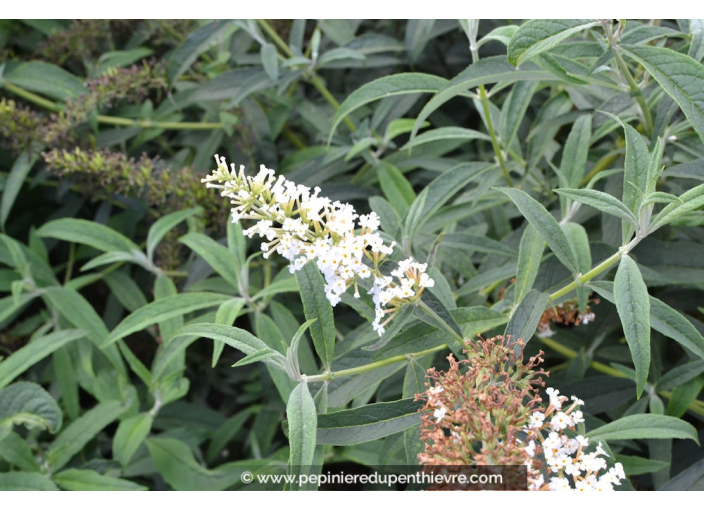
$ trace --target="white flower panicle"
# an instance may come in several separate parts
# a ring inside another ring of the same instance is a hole
[[[256,221],[254,225],[242,232],[249,238],[257,236],[263,239],[261,246],[265,259],[275,252],[290,261],[289,270],[293,273],[313,260],[324,276],[326,297],[334,307],[341,301],[341,297],[350,287],[354,287],[354,297],[359,297],[358,280],[372,279],[371,291],[376,309],[376,317],[372,325],[381,337],[384,327],[404,304],[418,300],[424,288],[433,286],[434,282],[426,272],[427,267],[410,259],[402,260],[390,278],[380,272],[380,266],[392,252],[395,244],[386,245],[377,231],[380,225],[379,217],[373,212],[367,215],[358,215],[352,205],[319,196],[320,189],[295,184],[262,165],[258,174],[254,177],[245,175],[243,165],[237,172],[233,163],[229,169],[225,158],[215,155],[217,168],[203,180],[207,187],[220,189],[222,196],[232,199],[232,221],[236,223],[243,219]]]
[[[544,474],[537,470],[529,469],[529,490],[568,491],[612,491],[614,485],[619,485],[625,476],[622,464],[616,463],[614,467],[609,468],[604,457],[608,457],[600,443],[593,452],[587,453],[586,449],[590,444],[589,440],[581,435],[571,438],[563,432],[567,429],[574,430],[579,423],[584,422],[583,413],[578,408],[585,403],[573,395],[572,404],[563,410],[567,397],[559,395],[559,391],[550,387],[546,391],[551,401],[545,412],[534,412],[525,431],[527,435],[525,450],[531,459],[543,458],[545,462],[549,478],[546,483]]]

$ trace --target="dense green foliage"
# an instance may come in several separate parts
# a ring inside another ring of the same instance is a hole
[[[418,464],[420,404],[412,398],[425,390],[425,370],[446,367],[449,352],[462,357],[462,339],[500,335],[525,341],[527,356],[544,351],[549,385],[585,401],[581,433],[600,440],[630,478],[620,489],[701,489],[704,478],[704,290],[704,21],[531,20],[524,22],[449,20],[220,20],[216,21],[132,20],[2,20],[0,28],[0,489],[75,490],[220,490],[241,488],[241,471],[284,466],[303,473],[340,462],[364,466]],[[216,153],[255,174],[261,163],[299,184],[321,187],[321,195],[354,205],[359,214],[376,212],[387,242],[396,241],[395,262],[410,256],[425,262],[435,283],[416,304],[402,307],[381,339],[372,328],[374,304],[363,288],[357,300],[349,289],[334,309],[327,300],[319,270],[311,263],[293,276],[281,256],[262,257],[259,245],[229,221],[229,201],[200,182],[215,166]]]

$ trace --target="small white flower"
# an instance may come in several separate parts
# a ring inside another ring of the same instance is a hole
[[[545,416],[543,413],[537,411],[532,414],[530,419],[529,426],[532,428],[540,428],[542,427],[544,422]]]
[[[438,419],[436,423],[438,423],[443,419],[447,412],[447,409],[443,406],[434,411],[434,417]]]

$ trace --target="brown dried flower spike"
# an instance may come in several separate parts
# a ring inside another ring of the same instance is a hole
[[[416,400],[425,399],[426,403],[422,410],[421,439],[425,444],[425,451],[418,456],[422,465],[523,465],[532,460],[518,440],[518,434],[528,427],[531,415],[540,408],[541,399],[538,395],[537,386],[545,386],[540,376],[549,374],[537,368],[542,361],[540,354],[523,363],[523,342],[519,340],[509,346],[504,337],[498,336],[487,340],[467,341],[465,352],[469,359],[456,361],[451,353],[449,357],[450,367],[447,372],[439,372],[432,368],[428,371],[428,377],[436,383],[425,392],[416,396]]]

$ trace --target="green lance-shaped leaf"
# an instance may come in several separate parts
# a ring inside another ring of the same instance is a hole
[[[8,82],[28,90],[39,93],[60,101],[77,98],[88,93],[87,88],[83,85],[82,80],[65,70],[55,65],[44,62],[26,62],[15,67],[9,72],[5,73],[2,79]]]
[[[704,338],[697,328],[678,311],[656,298],[651,296],[650,301],[651,326],[657,331],[673,339],[702,359],[704,359]]]
[[[526,81],[524,82],[517,82],[509,94],[502,106],[501,117],[501,137],[506,147],[510,147],[516,136],[522,120],[540,83],[533,81]]]
[[[490,32],[479,40],[477,47],[479,48],[488,42],[493,41],[498,41],[507,46],[508,46],[510,39],[519,27],[515,25],[509,25],[505,26],[500,26],[495,28]],[[461,24],[464,20],[460,20]]]
[[[371,404],[352,409],[322,415],[318,416],[317,443],[343,446],[364,443],[388,436],[420,424],[420,415],[418,411],[422,404],[411,398],[400,400],[399,401]]]
[[[89,302],[78,292],[70,288],[57,286],[46,289],[42,296],[47,300],[51,307],[55,309],[77,328],[84,331],[87,338],[99,348],[103,348],[109,333],[105,324]],[[119,372],[126,375],[127,371],[116,347],[108,345],[102,352]]]
[[[562,196],[568,197],[574,201],[588,205],[608,214],[618,217],[630,224],[633,228],[637,228],[638,224],[637,218],[624,204],[614,197],[606,193],[597,190],[589,189],[556,189],[555,192]]]
[[[562,229],[566,235],[577,260],[577,266],[580,274],[585,274],[590,270],[592,265],[590,245],[587,233],[583,226],[576,223],[569,223],[561,224]],[[579,286],[576,290],[578,301],[579,310],[582,314],[586,313],[586,309],[588,304],[589,290],[583,286]]]
[[[273,349],[267,347],[267,348],[261,350],[246,356],[231,366],[234,367],[238,367],[254,363],[259,361],[263,361],[270,358],[277,357],[278,352]]]
[[[560,166],[560,170],[567,180],[569,187],[574,188],[578,188],[584,176],[590,144],[591,134],[591,115],[582,115],[577,119],[573,125],[564,147]]]
[[[260,52],[263,66],[270,80],[275,81],[277,80],[279,75],[278,56],[276,48],[273,44],[264,44],[261,48]]]
[[[409,239],[413,239],[423,226],[430,218],[437,211],[468,183],[474,179],[478,178],[493,167],[494,165],[483,163],[472,162],[458,165],[445,172],[430,183],[420,194],[411,206],[405,218],[404,230]]]
[[[30,446],[25,439],[14,431],[10,431],[3,439],[0,439],[0,457],[9,463],[18,467],[25,471],[39,472],[41,469]]]
[[[701,92],[704,88],[704,66],[699,62],[688,56],[667,48],[643,45],[622,45],[624,53],[641,64],[663,89],[680,107],[688,120],[703,141],[704,139],[704,97]]]
[[[216,312],[215,323],[222,324],[229,326],[233,326],[241,311],[245,303],[244,298],[233,298],[221,304]],[[214,342],[212,361],[211,365],[214,368],[217,364],[225,344],[221,342]]]
[[[426,131],[418,135],[399,149],[400,151],[409,150],[420,145],[445,140],[463,140],[467,141],[474,140],[479,140],[490,141],[491,139],[488,135],[472,129],[451,126],[449,127],[443,127]]]
[[[112,68],[127,66],[136,62],[141,61],[154,53],[151,49],[143,47],[137,47],[127,50],[110,51],[102,54],[98,59],[95,71],[95,76],[103,76]]]
[[[8,472],[6,473],[0,473],[0,491],[58,491],[59,489],[56,485],[43,474],[38,473],[18,472]]]
[[[687,411],[691,403],[695,401],[704,386],[704,376],[701,375],[677,387],[672,391],[667,408],[667,415],[677,417],[683,416]]]
[[[462,346],[463,339],[462,332],[450,312],[440,299],[433,293],[432,289],[425,289],[422,296],[422,300],[418,302],[414,310],[414,316],[427,323],[435,326],[445,331],[453,337]]]
[[[194,232],[181,237],[179,241],[185,244],[200,256],[221,276],[236,289],[239,289],[238,259],[232,252],[206,235]]]
[[[39,385],[29,382],[17,382],[0,391],[0,440],[12,430],[13,425],[23,425],[29,428],[39,427],[47,430],[52,433],[56,433],[62,426],[63,415],[58,405],[51,395]]]
[[[654,297],[650,295],[649,299],[650,309],[650,323],[652,328],[666,336],[673,339],[685,348],[690,350],[697,356],[704,359],[704,338],[689,320],[678,311]],[[589,286],[603,297],[608,300],[615,303],[615,299],[613,293],[613,284],[610,282],[592,282]]]
[[[182,43],[172,52],[167,64],[166,75],[169,83],[173,84],[195,61],[199,56],[231,30],[234,24],[233,20],[216,20],[201,27],[189,35],[187,39]]]
[[[141,307],[147,304],[146,298],[137,283],[124,271],[114,271],[102,276],[103,279],[117,299],[128,311],[132,312]]]
[[[71,491],[141,491],[148,490],[148,487],[126,480],[101,474],[91,469],[68,469],[54,475],[51,479],[62,488]]]
[[[310,326],[310,333],[317,353],[325,366],[329,368],[333,358],[335,346],[335,334],[334,319],[332,307],[325,294],[323,278],[315,264],[309,262],[296,272],[296,277],[300,290],[301,299],[303,303],[306,320],[318,319]]]
[[[0,389],[4,388],[16,377],[41,360],[61,347],[86,335],[83,331],[73,329],[55,332],[33,340],[23,347],[13,353],[0,363]]]
[[[689,19],[689,29],[691,37],[691,41],[688,55],[700,63],[703,57],[704,59],[704,19]]]
[[[409,304],[404,306],[398,311],[396,313],[390,323],[385,326],[385,330],[381,337],[372,345],[363,347],[363,350],[371,351],[375,351],[380,349],[386,345],[398,334],[414,313],[415,305]]]
[[[118,262],[129,262],[140,265],[153,272],[157,272],[156,268],[148,261],[143,253],[139,251],[127,252],[122,251],[118,252],[109,252],[96,257],[81,267],[81,271],[87,271],[103,265],[112,264]]]
[[[209,338],[216,341],[222,342],[248,355],[253,354],[269,347],[263,341],[245,330],[221,324],[201,323],[187,326],[183,328],[173,336],[172,340],[166,348],[159,354],[153,369],[153,378],[158,378],[168,366],[170,360],[200,337]],[[283,371],[285,370],[284,366],[285,358],[281,354],[261,360],[266,364]]]
[[[664,148],[664,143],[663,139],[658,137],[650,155],[646,188],[646,197],[649,195],[654,194],[656,189],[657,183],[665,167],[661,164]]]
[[[140,308],[123,319],[114,329],[107,338],[104,345],[109,345],[130,334],[162,321],[194,311],[219,305],[224,302],[230,300],[232,296],[206,292],[195,292],[174,295],[159,299]]]
[[[565,234],[556,220],[541,204],[524,192],[520,190],[512,188],[499,188],[499,190],[508,195],[523,215],[529,222],[540,234],[558,259],[564,265],[575,275],[579,272],[576,257]]]
[[[514,258],[517,254],[513,249],[502,243],[485,236],[477,235],[466,233],[449,233],[444,236],[442,240],[442,247],[454,247],[469,251],[485,253]]]
[[[37,157],[29,152],[23,152],[15,161],[7,177],[0,202],[0,228],[4,229],[7,218],[18,194],[26,178],[37,159]]]
[[[650,306],[648,292],[637,264],[630,256],[624,254],[619,265],[614,282],[614,295],[616,306],[623,328],[626,339],[630,349],[636,372],[637,395],[639,398],[646,384],[650,362]]]
[[[537,327],[541,317],[549,301],[549,295],[534,289],[527,293],[513,313],[504,333],[504,337],[512,344],[521,339],[525,345],[531,339]]]
[[[221,491],[241,482],[241,476],[244,471],[252,471],[253,466],[264,464],[272,464],[272,461],[260,461],[250,460],[239,463],[235,462],[224,464],[213,470],[206,469],[195,459],[190,447],[185,443],[179,440],[170,438],[150,438],[146,442],[151,457],[157,470],[168,484],[176,490],[191,491]]]
[[[362,86],[347,97],[334,116],[328,142],[330,141],[339,123],[357,109],[364,105],[376,100],[397,95],[421,93],[435,93],[448,83],[446,79],[433,75],[421,73],[402,73],[377,79]]]
[[[177,211],[164,216],[155,222],[150,228],[147,237],[147,242],[146,247],[148,260],[152,261],[155,248],[168,232],[180,223],[190,217],[196,214],[202,213],[203,210],[200,206],[195,208],[188,209],[181,211]]]
[[[589,439],[594,440],[600,439],[608,441],[613,440],[640,439],[659,439],[668,438],[691,439],[699,444],[697,433],[696,429],[690,424],[677,418],[653,414],[637,414],[621,418],[589,432]]]
[[[671,222],[689,212],[704,206],[704,183],[691,189],[680,196],[678,200],[667,205],[661,210],[653,220],[648,232],[651,233],[663,226]]]
[[[524,65],[522,69],[518,70],[507,61],[505,56],[482,58],[468,67],[440,89],[423,108],[417,118],[410,138],[414,139],[418,131],[431,114],[451,99],[481,85],[499,82],[509,84],[516,81],[547,80],[559,80],[555,76],[531,63]]]
[[[688,491],[701,490],[704,485],[704,458],[678,474],[665,484],[659,488],[660,491]]]
[[[618,117],[607,112],[600,112],[615,120],[623,127],[626,141],[626,153],[624,167],[623,190],[622,202],[634,215],[638,216],[642,200],[647,191],[650,156],[646,142],[640,134],[631,126],[625,123]],[[624,225],[622,239],[624,244],[629,241],[635,229]]]
[[[218,457],[227,445],[242,428],[252,415],[257,413],[260,408],[260,405],[253,405],[237,413],[229,418],[212,433],[206,456],[207,464],[212,464]]]
[[[74,243],[84,244],[106,252],[114,252],[141,253],[139,247],[126,237],[113,229],[101,224],[86,220],[71,218],[63,218],[46,223],[37,232],[38,236],[55,238]]]
[[[148,413],[142,413],[121,421],[114,436],[112,450],[113,454],[113,458],[123,466],[127,466],[131,458],[148,435],[151,429],[153,421],[153,417]]]
[[[670,390],[693,379],[704,372],[704,361],[700,360],[687,363],[676,367],[664,374],[657,382],[657,388],[660,390]]]
[[[404,175],[393,165],[387,162],[381,162],[377,168],[380,183],[382,190],[389,201],[400,216],[404,216],[408,210],[409,206],[413,203],[416,197],[414,190]]]
[[[53,471],[57,471],[67,464],[71,459],[77,453],[102,430],[127,410],[128,404],[117,401],[106,401],[100,403],[73,422],[60,433],[47,450],[46,456]]]
[[[545,245],[544,239],[530,223],[525,229],[520,242],[516,278],[514,285],[514,303],[520,303],[524,297],[532,288],[538,273]]]
[[[592,27],[598,25],[599,21],[586,19],[534,19],[528,21],[519,27],[510,39],[507,50],[509,62],[516,66],[555,47],[561,42],[575,34]]]
[[[313,462],[316,445],[317,413],[315,403],[308,388],[308,384],[304,381],[299,383],[291,393],[288,400],[286,413],[288,422],[290,453],[288,464],[288,474],[307,475]],[[291,488],[295,488],[297,484],[292,484]]]

